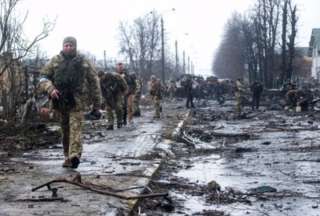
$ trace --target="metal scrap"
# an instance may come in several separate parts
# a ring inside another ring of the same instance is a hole
[[[32,189],[32,192],[36,191],[41,188],[46,187],[50,190],[51,188],[51,184],[58,183],[65,183],[77,186],[82,188],[88,190],[101,194],[116,197],[122,199],[127,199],[125,200],[133,199],[150,198],[155,197],[168,196],[168,193],[154,193],[148,194],[136,195],[128,196],[117,193],[110,190],[103,189],[102,190],[100,185],[95,185],[91,183],[86,182],[82,182],[80,174],[77,174],[73,179],[61,178],[55,179],[53,180],[36,187]]]

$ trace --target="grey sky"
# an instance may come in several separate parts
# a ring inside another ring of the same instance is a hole
[[[68,35],[74,35],[78,40],[79,49],[88,51],[101,59],[103,55],[103,50],[106,50],[108,56],[114,57],[118,57],[118,25],[120,20],[127,20],[129,21],[154,9],[163,14],[167,36],[170,39],[169,44],[173,49],[176,38],[179,44],[180,56],[184,49],[194,62],[196,67],[196,72],[203,74],[208,74],[211,70],[211,65],[214,53],[221,39],[224,24],[234,11],[243,12],[253,4],[254,0],[142,0],[24,0],[20,6],[22,10],[29,10],[29,16],[26,25],[26,32],[29,37],[39,32],[42,17],[47,17],[51,19],[57,17],[56,26],[50,36],[41,43],[41,48],[50,56],[58,53],[61,48],[61,42],[64,37]],[[320,0],[296,0],[299,7],[300,13],[298,40],[298,45],[303,46],[308,46],[311,29],[315,27],[320,27],[320,14],[318,11],[320,7]],[[173,13],[170,8],[176,8]]]

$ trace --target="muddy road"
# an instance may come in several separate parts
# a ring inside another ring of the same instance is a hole
[[[257,216],[274,215],[307,215],[313,216],[320,215],[320,183],[319,178],[320,170],[319,113],[301,113],[297,114],[280,111],[260,111],[252,112],[247,109],[247,114],[240,119],[233,115],[233,102],[229,102],[221,107],[212,101],[208,106],[193,110],[190,116],[185,122],[177,141],[171,144],[172,157],[164,162],[153,181],[150,188],[156,191],[170,190],[170,200],[157,198],[151,201],[147,200],[142,201],[135,215],[157,215],[253,215]]]
[[[98,215],[129,215],[138,199],[126,199],[100,194],[74,185],[63,183],[52,184],[50,189],[45,187],[33,192],[30,189],[50,181],[60,179],[72,179],[80,173],[82,183],[94,188],[115,193],[119,196],[132,197],[146,193],[145,188],[150,182],[152,176],[158,168],[162,159],[166,155],[166,151],[158,148],[163,143],[162,134],[166,129],[162,121],[154,121],[152,117],[153,113],[149,107],[144,107],[144,117],[134,119],[136,124],[112,131],[106,131],[106,120],[92,121],[86,121],[83,134],[84,148],[80,166],[75,170],[62,168],[63,156],[63,151],[61,143],[55,143],[47,148],[43,148],[30,151],[11,157],[2,157],[0,163],[0,215]],[[51,130],[58,130],[56,126]],[[171,121],[172,127],[176,124]],[[54,194],[52,189],[57,190]]]
[[[194,110],[185,109],[181,100],[164,104],[165,113],[160,121],[153,121],[151,107],[143,107],[144,113],[143,117],[135,119],[135,125],[110,132],[105,130],[106,125],[104,120],[86,122],[83,136],[84,142],[84,152],[81,165],[76,171],[61,168],[63,157],[61,144],[57,143],[46,148],[26,152],[22,155],[8,158],[2,156],[0,174],[0,215],[160,215],[211,215],[215,216],[232,215],[292,215],[296,216],[307,215],[314,216],[319,215],[320,195],[320,139],[319,134],[320,113],[305,113],[295,114],[282,111],[249,111],[241,118],[236,117],[233,111],[234,105],[232,100],[221,106],[214,101],[203,103]],[[80,173],[82,181],[103,189],[115,191],[122,196],[135,196],[149,194],[168,193],[168,196],[160,196],[155,198],[133,199],[123,199],[101,194],[72,185],[60,183],[54,184],[57,194],[44,188],[31,192],[32,188],[57,178],[72,178]]]

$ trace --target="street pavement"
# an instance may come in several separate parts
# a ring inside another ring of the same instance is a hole
[[[161,163],[161,158],[152,158],[152,152],[162,142],[161,135],[163,125],[162,120],[156,121],[151,118],[153,114],[150,110],[143,113],[143,117],[133,119],[135,124],[111,131],[106,130],[106,120],[92,121],[86,121],[83,134],[84,144],[84,148],[80,166],[75,170],[62,168],[63,156],[62,145],[57,143],[49,148],[25,153],[23,156],[2,162],[2,166],[6,166],[12,172],[7,172],[5,176],[0,179],[0,215],[71,215],[128,215],[138,200],[126,200],[99,194],[71,185],[60,183],[53,185],[58,188],[58,197],[63,197],[65,202],[58,201],[38,202],[24,201],[30,199],[36,199],[51,198],[51,192],[47,188],[43,188],[35,192],[30,192],[32,188],[57,178],[64,177],[62,178],[70,177],[80,174],[82,178],[82,182],[88,182],[119,190],[124,189],[121,194],[127,196],[138,195],[145,191],[151,177],[156,171]]]

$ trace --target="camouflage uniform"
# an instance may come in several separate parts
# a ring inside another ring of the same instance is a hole
[[[136,116],[141,116],[140,103],[141,96],[142,84],[142,80],[140,79],[136,79],[136,90],[134,95],[133,104],[133,115]]]
[[[59,99],[52,100],[54,109],[60,113],[61,118],[62,138],[64,150],[64,155],[66,159],[65,164],[68,159],[72,160],[74,158],[80,159],[82,152],[81,132],[82,128],[83,112],[86,102],[86,93],[90,92],[92,102],[95,109],[99,109],[101,104],[101,91],[97,74],[93,66],[85,57],[78,53],[76,53],[74,57],[66,56],[62,51],[60,54],[53,57],[47,66],[45,66],[41,72],[42,77],[39,84],[40,88],[50,95],[55,90],[59,90]]]
[[[182,84],[183,85],[186,97],[186,108],[194,108],[193,97],[194,99],[194,94],[193,81],[192,77],[188,75],[188,76],[185,77],[185,79]]]
[[[308,111],[310,108],[312,111],[313,107],[313,94],[309,87],[303,87],[303,88],[298,95],[299,95],[299,99],[298,100],[297,105],[301,107],[301,111]]]
[[[286,99],[287,105],[289,109],[295,109],[297,105],[298,101],[298,97],[299,91],[295,89],[293,89],[289,90],[286,94]]]
[[[252,93],[252,110],[257,109],[259,109],[260,102],[260,98],[263,91],[263,87],[261,83],[257,81],[255,81],[250,87],[250,89]]]
[[[152,100],[154,104],[155,111],[154,118],[160,118],[161,106],[161,101],[162,97],[161,92],[161,84],[159,79],[158,81],[155,77],[151,77],[151,80],[149,84],[149,91],[152,98]]]
[[[102,94],[105,100],[106,106],[107,115],[108,123],[108,128],[109,130],[113,129],[114,121],[114,117],[113,110],[115,111],[117,119],[117,128],[121,128],[123,124],[123,110],[122,103],[124,95],[128,88],[126,81],[118,74],[116,73],[106,73],[108,74],[103,74],[100,78],[100,82]]]
[[[128,88],[127,92],[124,98],[123,107],[124,112],[123,119],[125,125],[128,117],[128,122],[132,122],[133,116],[133,102],[134,96],[136,89],[137,86],[135,77],[133,74],[123,73],[122,76],[125,80],[127,84]]]
[[[237,80],[236,83],[235,95],[236,99],[236,111],[238,115],[240,115],[242,111],[243,101],[243,94],[245,91],[244,85],[242,84],[240,80]]]
[[[177,87],[175,81],[171,80],[169,84],[168,90],[169,92],[169,97],[172,101],[175,96],[176,91]]]

